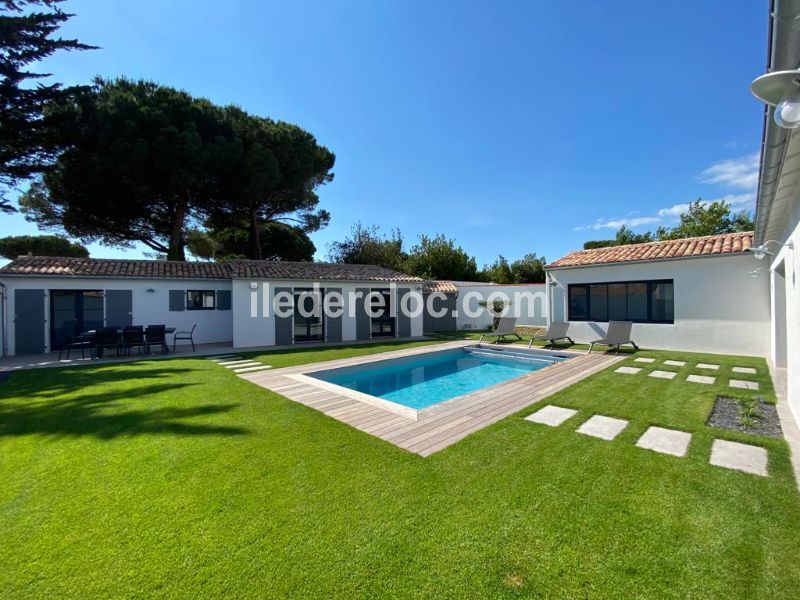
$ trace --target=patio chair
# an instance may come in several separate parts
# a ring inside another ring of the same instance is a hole
[[[166,340],[165,325],[149,325],[144,332],[145,338],[145,351],[150,354],[152,346],[161,346],[161,353],[164,354],[168,353],[168,344]]]
[[[69,359],[71,351],[80,349],[81,353],[81,358],[85,359],[85,350],[93,348],[94,344],[92,338],[85,336],[77,336],[72,338],[63,345],[59,351],[58,361],[62,360],[62,355],[65,350],[66,352],[66,358]]]
[[[497,327],[493,331],[482,334],[478,341],[479,345],[485,336],[496,337],[494,344],[498,343],[501,338],[510,335],[515,335],[519,341],[521,338],[514,330],[516,321],[516,317],[502,317],[498,319]]]
[[[104,356],[104,349],[114,348],[119,355],[119,339],[117,327],[104,327],[97,330],[95,334],[95,346],[98,359]]]
[[[591,353],[594,345],[599,344],[609,346],[615,346],[615,352],[618,352],[621,345],[632,344],[637,351],[638,347],[631,338],[631,332],[633,323],[629,321],[610,321],[608,327],[605,337],[590,343],[589,353]]]
[[[136,347],[140,348],[140,354],[143,350],[145,345],[143,327],[141,326],[125,326],[122,330],[122,336],[120,346],[129,356],[131,352],[131,348]]]
[[[190,331],[176,331],[174,335],[173,342],[173,352],[175,352],[177,343],[179,341],[189,341],[191,344],[193,353],[195,350],[195,345],[193,341],[193,334],[197,326],[198,325],[194,324]]]
[[[549,345],[550,347],[554,346],[556,341],[564,339],[568,340],[570,344],[574,344],[573,339],[567,335],[569,324],[566,322],[561,322],[555,321],[550,323],[545,333],[540,335],[533,336],[528,345],[529,350],[532,346],[534,340],[549,341]]]

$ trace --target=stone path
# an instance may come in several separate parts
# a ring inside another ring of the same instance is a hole
[[[714,439],[709,464],[761,476],[768,476],[768,451],[762,447],[719,439]],[[692,434],[688,432],[655,426],[650,426],[635,443],[636,447],[676,457],[685,457],[692,439]],[[577,433],[609,441],[615,439],[629,424],[628,420],[600,415],[593,415],[576,429]],[[578,410],[552,405],[548,405],[525,417],[526,421],[557,427],[577,414]]]
[[[236,354],[225,354],[223,355],[214,355],[207,358],[221,366],[229,369],[238,374],[244,374],[257,372],[266,370],[272,367],[250,359],[246,359]]]
[[[729,379],[728,384],[731,388],[751,390],[759,390],[759,382],[738,379]],[[716,377],[704,375],[688,374],[684,381],[712,386],[716,381]],[[648,377],[673,380],[678,374],[677,372],[657,369],[647,373]],[[641,372],[643,368],[628,366],[622,366],[613,371],[622,374],[635,375]],[[733,366],[731,372],[742,374],[757,374],[757,369],[750,367]],[[721,365],[706,363],[697,363],[694,368],[708,370],[719,371]],[[686,361],[668,359],[663,361],[664,365],[675,367],[686,367]],[[634,358],[634,362],[645,363],[654,363],[657,359],[644,357]]]

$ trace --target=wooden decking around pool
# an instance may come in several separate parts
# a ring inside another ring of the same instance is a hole
[[[241,375],[245,379],[321,412],[344,423],[422,456],[428,456],[455,443],[470,434],[547,397],[624,358],[603,353],[583,354],[513,380],[480,390],[419,411],[417,421],[363,402],[329,389],[324,389],[309,383],[299,381],[290,376],[326,369],[330,369],[475,344],[461,341],[452,343],[324,362]]]

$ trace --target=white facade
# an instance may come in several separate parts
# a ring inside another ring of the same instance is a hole
[[[2,279],[6,287],[6,351],[8,355],[15,355],[15,316],[17,312],[15,290],[42,289],[45,293],[44,311],[42,317],[45,321],[44,336],[45,351],[50,351],[52,347],[50,337],[50,290],[132,290],[132,325],[164,324],[168,327],[174,327],[178,330],[189,330],[197,323],[194,335],[195,343],[231,342],[232,338],[232,310],[197,310],[169,311],[169,290],[231,290],[231,280],[187,279],[169,279],[147,280],[128,278],[31,277],[9,276]]]
[[[800,424],[800,228],[800,195],[796,195],[783,232],[777,241],[784,245],[770,244],[770,249],[776,251],[769,267],[772,292],[772,318],[770,326],[771,337],[770,356],[775,366],[786,369],[788,402],[796,421]]]
[[[313,288],[313,281],[291,280],[237,280],[233,281],[232,306],[235,317],[233,324],[233,346],[238,348],[276,345],[276,318],[272,309],[276,289]],[[357,340],[357,316],[353,302],[355,293],[360,289],[390,289],[396,291],[392,301],[396,303],[396,292],[406,292],[414,299],[408,301],[413,309],[416,304],[422,306],[422,293],[420,284],[398,284],[390,286],[388,282],[367,281],[363,282],[331,282],[319,282],[321,289],[340,289],[344,300],[341,321],[341,340],[334,340],[344,342]],[[423,333],[423,316],[420,312],[410,318],[410,337],[421,337]],[[329,337],[329,327],[324,328],[326,341],[331,341]],[[400,336],[399,328],[395,327],[395,338]]]
[[[604,283],[671,279],[674,283],[674,324],[634,323],[632,333],[633,341],[644,348],[769,357],[771,348],[770,323],[770,282],[766,272],[755,278],[750,273],[760,265],[751,253],[742,253],[660,261],[622,263],[550,270],[552,297],[553,321],[568,320],[567,294],[568,284]],[[588,321],[571,321],[568,334],[578,343],[587,343],[603,337],[608,324]]]

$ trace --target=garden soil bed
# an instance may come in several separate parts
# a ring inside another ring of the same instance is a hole
[[[738,400],[730,397],[718,396],[710,416],[707,422],[709,426],[716,427],[738,432],[779,438],[783,436],[777,411],[775,406],[759,400],[757,412],[754,425],[749,427],[744,426],[742,422],[741,406]]]

